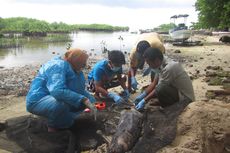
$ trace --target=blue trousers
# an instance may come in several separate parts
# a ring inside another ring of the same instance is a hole
[[[49,95],[47,95],[37,102],[33,102],[32,104],[28,105],[27,106],[27,110],[32,113],[36,115],[44,117],[48,119],[48,125],[49,127],[58,128],[68,128],[72,126],[77,116],[84,110],[84,106],[83,106],[80,108],[75,108],[63,102],[55,101],[57,100],[53,97]]]

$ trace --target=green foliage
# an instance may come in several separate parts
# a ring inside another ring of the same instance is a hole
[[[156,31],[167,32],[171,29],[175,28],[177,26],[173,23],[169,23],[171,24],[162,24],[159,26],[157,26],[159,27],[155,29]]]
[[[61,22],[57,23],[58,22],[49,23],[45,21],[28,18],[20,17],[15,17],[11,18],[0,18],[0,32],[7,33],[23,33],[23,34],[28,36],[32,35],[37,36],[46,36],[46,33],[50,32],[53,33],[68,33],[72,31],[81,30],[101,31],[128,31],[129,27],[122,27],[114,26],[103,24],[89,24],[91,25],[81,24],[69,25],[65,23]]]
[[[202,27],[199,22],[191,22],[191,24],[190,28],[193,29],[198,29],[202,28]]]
[[[3,20],[0,16],[0,34],[2,30],[4,27],[5,29],[4,18]]]
[[[122,27],[114,26],[114,27],[110,25],[104,24],[89,24],[91,25],[83,24],[76,24],[75,26],[74,24],[74,29],[78,30],[82,30],[97,31],[127,31],[130,29],[127,27]]]
[[[73,31],[73,27],[70,25],[66,24],[62,22],[58,23],[56,22],[54,22],[49,25],[51,32],[65,32],[69,33],[69,32]]]
[[[195,4],[196,9],[199,13],[198,16],[199,22],[198,27],[203,28],[214,28],[223,29],[229,27],[230,27],[230,1],[228,0],[197,0]]]
[[[4,32],[22,32],[26,31],[31,32],[47,32],[49,30],[49,26],[47,22],[43,21],[40,21],[35,19],[31,19],[20,17],[16,17],[18,18],[8,18],[4,19],[4,28],[1,30]]]

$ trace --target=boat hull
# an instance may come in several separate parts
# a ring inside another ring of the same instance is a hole
[[[182,29],[184,30],[180,30],[172,31],[174,30],[169,31],[169,33],[173,40],[179,41],[183,41],[188,39],[191,35],[191,31],[186,29]]]

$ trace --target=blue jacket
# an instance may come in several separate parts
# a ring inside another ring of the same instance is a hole
[[[90,73],[88,75],[88,79],[90,82],[93,78],[94,81],[104,81],[111,80],[114,76],[118,74],[122,74],[122,67],[118,72],[114,72],[109,68],[108,64],[108,60],[102,60],[98,62],[94,65],[94,66]]]
[[[27,95],[26,100],[27,108],[29,107],[33,107],[33,103],[34,104],[47,95],[51,95],[52,96],[58,101],[64,102],[73,106],[77,108],[81,105],[81,100],[84,98],[89,98],[91,102],[95,100],[85,89],[85,80],[83,72],[75,73],[71,66],[68,62],[64,60],[59,57],[55,57],[42,66],[39,71],[32,83],[29,91]]]

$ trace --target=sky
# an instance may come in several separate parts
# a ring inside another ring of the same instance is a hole
[[[69,24],[91,24],[95,23],[104,24],[109,24],[115,26],[129,26],[131,30],[146,29],[151,29],[158,26],[162,24],[167,24],[174,21],[169,19],[171,16],[181,14],[188,14],[189,16],[186,23],[189,25],[193,22],[197,22],[198,14],[195,10],[194,3],[195,5],[196,0],[0,0],[0,17],[4,18],[13,17],[24,17],[33,18],[50,22],[63,22]],[[180,19],[176,20],[176,24],[184,21]]]

